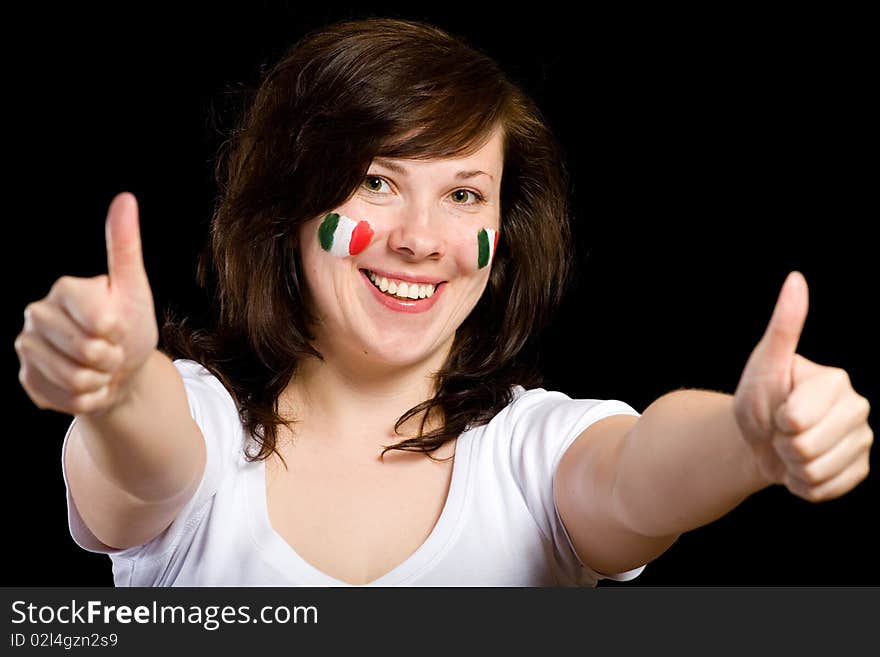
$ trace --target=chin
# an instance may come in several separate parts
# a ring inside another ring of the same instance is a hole
[[[432,357],[435,353],[425,350],[411,350],[401,346],[389,348],[387,346],[379,347],[373,345],[371,346],[364,346],[361,353],[374,362],[392,367],[410,367],[426,361]]]
[[[400,329],[396,331],[386,332],[384,341],[376,342],[374,333],[357,342],[358,346],[357,351],[351,356],[357,358],[365,358],[377,366],[398,367],[402,368],[415,366],[437,357],[438,351],[437,341],[428,337],[424,332]]]

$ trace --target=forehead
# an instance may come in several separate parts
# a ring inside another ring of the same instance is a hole
[[[447,175],[463,179],[474,178],[481,173],[485,173],[494,181],[500,180],[503,164],[503,132],[497,128],[478,148],[467,154],[444,158],[426,158],[422,159],[375,157],[373,161],[376,165],[383,166],[402,175],[408,175],[410,171],[424,171],[432,174]]]

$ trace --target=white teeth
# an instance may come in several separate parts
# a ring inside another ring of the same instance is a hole
[[[401,283],[379,276],[371,271],[367,270],[368,276],[374,285],[383,292],[401,298],[416,299],[432,297],[436,289],[435,285],[431,284],[423,284],[400,282]]]

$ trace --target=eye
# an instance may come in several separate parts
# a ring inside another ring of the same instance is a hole
[[[454,204],[468,206],[481,204],[485,202],[485,197],[477,191],[465,188],[454,190],[450,196],[454,199]],[[387,192],[382,191],[382,184],[388,185],[388,183],[383,177],[375,175],[366,175],[362,185],[369,193],[383,195]],[[473,197],[473,201],[467,202],[469,193]]]
[[[462,194],[464,195],[464,199],[467,200],[467,194],[471,194],[475,200],[469,203],[460,203],[456,200],[456,204],[463,205],[475,205],[483,202],[484,198],[481,194],[473,190],[466,189],[462,188],[462,189],[455,190],[451,195],[455,198],[462,198]]]
[[[364,180],[363,183],[367,190],[374,193],[381,193],[381,187],[382,183],[389,184],[381,177],[373,175],[367,175]],[[378,189],[374,188],[377,181],[378,183]]]

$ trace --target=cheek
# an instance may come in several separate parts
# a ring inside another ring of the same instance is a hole
[[[343,214],[333,212],[325,216],[318,227],[316,235],[317,241],[322,251],[331,255],[342,258],[357,255],[367,248],[372,241],[375,233],[370,221],[354,219]]]
[[[473,273],[485,270],[490,266],[494,257],[499,239],[499,234],[497,230],[487,227],[478,229],[468,229],[458,233],[450,243],[453,249],[458,266],[464,272]]]
[[[495,254],[499,237],[499,232],[491,228],[482,228],[477,234],[476,240],[477,244],[477,265],[479,269],[484,268],[491,264]]]

